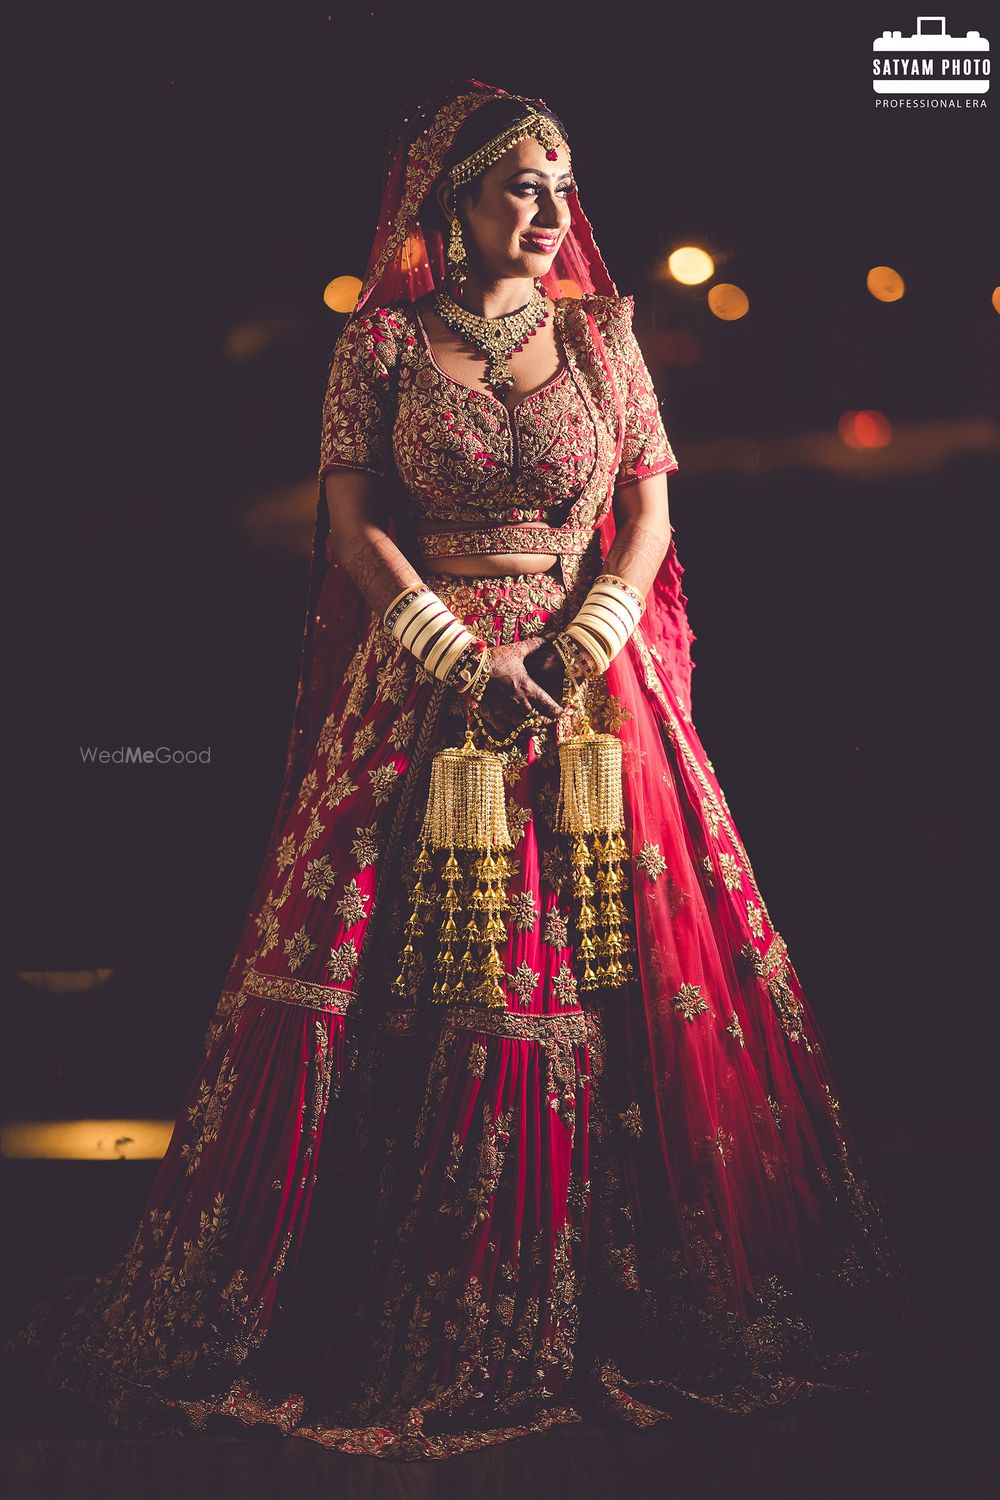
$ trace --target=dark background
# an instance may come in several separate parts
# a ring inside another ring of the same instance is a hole
[[[6,781],[13,818],[5,993],[8,1044],[3,1114],[171,1115],[189,1078],[238,936],[275,808],[295,690],[321,402],[330,352],[343,321],[322,303],[331,276],[362,273],[376,218],[386,130],[399,102],[456,73],[544,97],[567,121],[583,203],[620,291],[636,294],[638,327],[681,467],[669,488],[695,643],[694,718],[843,1077],[843,1094],[916,1242],[932,1243],[941,1273],[960,1239],[959,1281],[986,1273],[982,1182],[995,1176],[996,846],[990,829],[993,699],[986,636],[997,558],[988,537],[1000,479],[997,366],[996,88],[983,109],[875,109],[870,42],[882,29],[914,30],[916,10],[898,0],[865,7],[612,5],[578,16],[557,7],[341,4],[33,5],[8,26],[6,93],[14,118],[8,279],[12,635],[17,647]],[[705,291],[657,281],[655,263],[683,242],[704,245],[751,299],[747,318],[722,324],[706,310]],[[80,746],[212,747],[210,767],[84,767]],[[95,995],[41,998],[16,979],[20,970],[112,966],[116,979]],[[852,454],[836,437],[841,412],[870,406],[886,413],[895,439],[879,454]],[[882,262],[904,275],[906,297],[881,305],[866,292],[866,270]],[[991,27],[985,6],[948,9],[951,34]],[[677,362],[678,332],[699,348],[696,363]],[[967,1297],[962,1317],[978,1328],[983,1306]],[[141,1204],[137,1182],[120,1224]]]

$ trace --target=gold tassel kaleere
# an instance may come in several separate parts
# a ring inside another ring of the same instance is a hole
[[[625,906],[621,895],[624,883],[623,863],[629,858],[623,833],[624,823],[622,744],[618,736],[594,731],[586,710],[584,684],[578,681],[568,693],[576,693],[575,710],[582,720],[581,730],[559,742],[560,782],[555,818],[556,832],[571,835],[570,859],[576,908],[574,918],[579,937],[577,949],[582,967],[579,983],[582,991],[620,987],[633,977]],[[596,892],[597,911],[592,903]]]
[[[434,868],[434,852],[447,851],[439,873],[446,890],[439,904],[443,911],[431,998],[440,1003],[463,1001],[504,1008],[507,1000],[501,979],[505,970],[496,946],[508,935],[502,913],[510,906],[506,891],[512,865],[505,852],[513,847],[507,823],[502,761],[496,754],[476,747],[470,722],[463,745],[438,751],[433,757],[428,801],[420,837],[405,942],[400,955],[400,969],[392,985],[395,994],[416,999],[420,976],[415,940],[426,934],[425,920],[436,898],[424,883]],[[459,957],[455,950],[462,941],[465,945]]]

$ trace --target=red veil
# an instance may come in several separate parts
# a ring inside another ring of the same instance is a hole
[[[708,1279],[718,1309],[763,1316],[763,1285],[801,1286],[806,1270],[841,1276],[851,1243],[874,1247],[876,1217],[843,1127],[823,1046],[783,941],[775,931],[726,801],[690,719],[691,641],[675,546],[672,538],[636,635],[611,666],[606,683],[620,707],[624,761],[631,779],[629,835],[639,887],[636,910],[640,997],[634,1009],[633,1045],[656,1104],[648,1143],[660,1160],[661,1200],[676,1204],[690,1277]],[[399,114],[390,141],[378,226],[355,311],[415,300],[443,282],[446,252],[441,231],[421,227],[420,214],[460,126],[476,108],[506,91],[470,79],[448,97]],[[319,483],[297,694],[281,797],[251,912],[260,907],[271,853],[313,754],[325,716],[364,632],[368,606],[349,575],[327,548],[329,521],[323,485]],[[549,295],[618,294],[574,189],[569,199],[571,224],[545,281]],[[210,1040],[238,994],[243,968],[254,956],[256,935],[251,918],[236,953]],[[623,439],[623,398],[593,318],[590,332],[605,364],[618,411],[619,453]],[[600,528],[602,557],[616,535],[611,503]]]

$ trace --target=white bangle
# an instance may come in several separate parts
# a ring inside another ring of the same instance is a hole
[[[470,644],[473,638],[471,634],[462,623],[453,617],[427,653],[424,660],[425,669],[434,675],[438,675],[438,668],[450,647],[460,640],[464,646]]]
[[[578,616],[566,626],[566,633],[579,642],[597,665],[599,672],[605,672],[610,664],[611,657],[600,640],[584,626],[577,623]]]

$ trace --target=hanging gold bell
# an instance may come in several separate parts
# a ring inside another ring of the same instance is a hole
[[[627,913],[622,897],[625,880],[623,866],[630,856],[623,834],[624,820],[622,743],[616,735],[594,731],[586,709],[584,683],[575,683],[576,713],[582,722],[579,731],[559,742],[560,781],[555,817],[555,831],[571,836],[570,859],[573,880],[574,918],[578,936],[577,950],[582,968],[578,983],[582,991],[619,988],[634,976]]]
[[[512,866],[504,851],[513,847],[507,823],[502,761],[495,753],[476,747],[470,722],[463,745],[437,751],[432,760],[428,802],[421,830],[404,945],[399,956],[399,970],[392,984],[393,993],[409,999],[417,999],[422,965],[414,940],[424,936],[431,906],[439,905],[442,913],[431,998],[440,1003],[463,1001],[504,1008],[507,999],[501,980],[505,970],[496,946],[508,936],[502,913],[510,906],[506,889]],[[444,852],[438,875],[445,888],[443,898],[425,885],[425,877],[432,876],[437,855]]]

